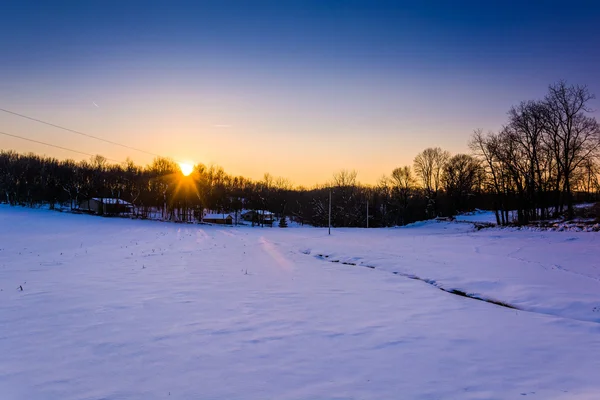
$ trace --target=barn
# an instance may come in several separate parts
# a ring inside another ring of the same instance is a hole
[[[85,212],[104,215],[131,214],[134,205],[122,199],[114,198],[90,198],[79,203],[79,210]]]
[[[269,226],[272,226],[275,219],[275,217],[273,213],[269,211],[265,210],[247,210],[242,212],[242,218],[246,221],[252,222],[255,224],[261,224]]]
[[[221,213],[215,214],[217,213],[213,214],[206,214],[203,218],[203,222],[216,224],[233,225],[233,218],[231,214]]]

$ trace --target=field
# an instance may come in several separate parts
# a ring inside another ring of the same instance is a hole
[[[476,230],[469,223],[425,222],[394,229],[334,229],[329,237],[326,229],[225,227],[105,218],[0,206],[0,399],[524,399],[599,399],[600,391],[600,233],[557,232],[505,229]]]

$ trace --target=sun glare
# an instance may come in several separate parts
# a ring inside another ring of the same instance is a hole
[[[189,176],[193,171],[193,165],[185,163],[179,163],[180,168],[183,175],[185,176]]]

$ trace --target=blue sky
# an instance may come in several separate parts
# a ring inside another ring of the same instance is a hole
[[[596,26],[600,16],[600,6],[591,1],[494,1],[488,2],[446,1],[222,1],[184,2],[87,1],[57,2],[4,1],[0,5],[1,107],[175,158],[221,165],[230,172],[257,178],[266,172],[287,177],[302,185],[325,181],[339,168],[356,168],[362,181],[373,183],[381,175],[398,166],[411,164],[415,154],[427,146],[441,146],[455,153],[467,151],[467,140],[475,128],[498,130],[505,121],[508,108],[519,101],[543,97],[548,85],[562,78],[571,83],[587,84],[593,93],[600,93],[598,74],[600,33]],[[129,156],[141,164],[151,161],[146,156],[67,134],[6,115],[0,115],[0,130],[119,159]],[[0,147],[67,157],[78,156],[1,136]]]

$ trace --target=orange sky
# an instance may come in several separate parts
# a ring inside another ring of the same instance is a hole
[[[473,129],[480,127],[498,129],[505,117],[505,108],[500,108],[491,114],[485,110],[472,117],[467,105],[440,106],[449,100],[450,88],[436,93],[419,92],[409,100],[391,90],[384,91],[380,82],[355,82],[352,89],[343,86],[343,79],[339,78],[336,88],[315,89],[300,91],[293,96],[284,89],[276,88],[260,92],[254,87],[227,87],[228,92],[220,92],[218,87],[205,89],[199,84],[183,84],[179,82],[113,82],[104,88],[96,85],[78,92],[72,85],[49,84],[38,86],[34,98],[27,90],[17,86],[4,100],[3,108],[180,161],[221,165],[228,173],[260,180],[265,172],[286,178],[298,185],[310,186],[328,181],[335,172],[341,169],[357,169],[360,182],[374,184],[384,174],[389,174],[395,167],[410,164],[417,153],[428,146],[440,146],[454,153],[467,151],[467,143]],[[153,156],[98,141],[0,112],[0,130],[13,134],[119,160],[129,157],[139,164],[148,164]],[[0,148],[80,160],[85,156],[7,137],[0,136]],[[431,116],[428,111],[433,106],[441,110]]]
[[[411,165],[415,155],[427,147],[438,146],[455,153],[468,151],[467,144],[474,129],[498,130],[506,120],[506,112],[520,101],[542,99],[549,85],[564,78],[571,84],[588,84],[591,92],[600,95],[596,17],[589,7],[546,8],[524,2],[516,4],[479,2],[462,8],[451,2],[433,7],[422,2],[366,2],[282,1],[252,2],[235,0],[173,4],[169,1],[142,7],[135,2],[72,2],[68,4],[8,2],[0,14],[0,22],[7,34],[0,36],[0,107],[178,160],[220,165],[229,173],[259,179],[267,172],[307,186],[328,181],[340,169],[357,169],[360,182],[372,184],[398,166]],[[129,157],[141,165],[151,162],[150,156],[0,113],[0,131],[119,160]],[[81,159],[79,155],[0,135],[0,148]]]

